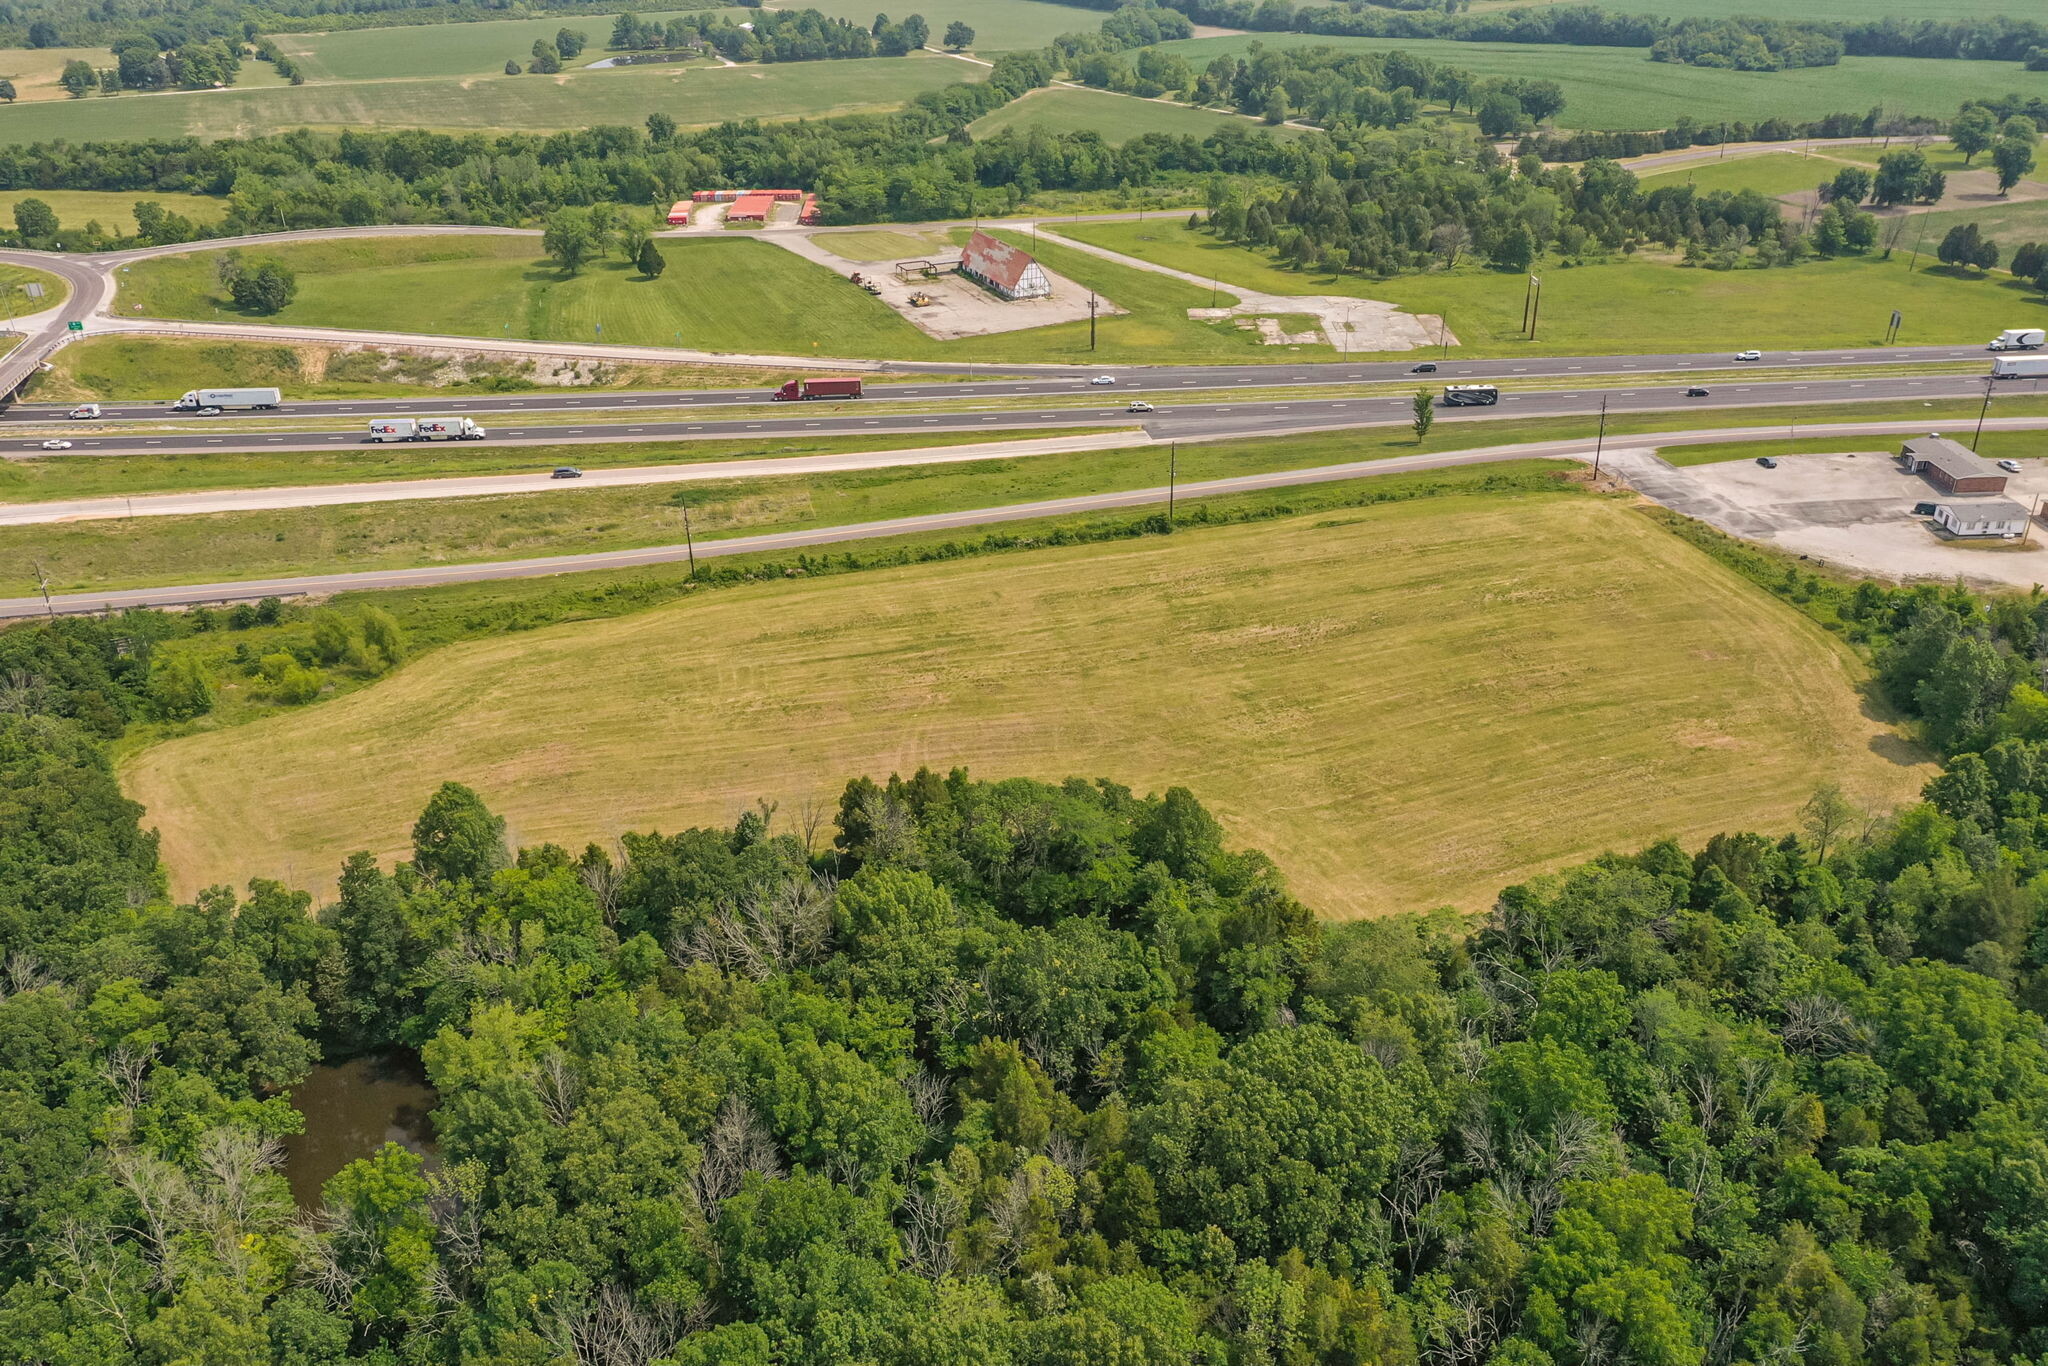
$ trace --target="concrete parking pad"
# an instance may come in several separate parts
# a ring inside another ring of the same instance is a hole
[[[1047,268],[1054,292],[1050,297],[1009,301],[956,273],[904,283],[894,275],[891,262],[858,261],[839,256],[828,248],[831,234],[784,233],[765,239],[826,267],[845,279],[857,272],[882,285],[878,298],[928,335],[940,340],[956,340],[1088,319],[1090,290]],[[1097,316],[1107,318],[1127,311],[1097,295]],[[913,306],[908,300],[920,292],[932,301],[926,306]],[[958,257],[958,248],[945,248],[946,258]]]

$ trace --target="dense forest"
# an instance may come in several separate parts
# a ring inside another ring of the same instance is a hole
[[[262,880],[172,903],[151,837],[115,784],[100,740],[187,693],[166,640],[198,626],[145,613],[0,633],[0,1194],[0,1337],[15,1358],[58,1366],[380,1362],[720,1366],[1602,1365],[1992,1366],[2048,1355],[2048,695],[2040,691],[2048,599],[1828,582],[1790,566],[1774,589],[1874,655],[1876,683],[1949,759],[1916,805],[1872,813],[1823,788],[1791,834],[1720,834],[1694,852],[1664,843],[1510,888],[1471,925],[1444,914],[1325,926],[1257,853],[1236,852],[1189,792],[1142,798],[1109,782],[976,782],[959,773],[848,783],[835,812],[750,811],[728,828],[625,835],[614,847],[507,849],[503,822],[468,788],[427,791],[405,863],[350,857],[325,903]],[[436,1164],[389,1145],[331,1178],[318,1210],[296,1211],[278,1169],[291,1089],[318,1061],[416,1049],[438,1093]]]

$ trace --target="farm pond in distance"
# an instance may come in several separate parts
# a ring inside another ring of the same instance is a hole
[[[389,1141],[426,1158],[430,1168],[439,1152],[430,1117],[439,1100],[415,1055],[397,1053],[359,1058],[343,1063],[315,1067],[304,1081],[291,1089],[292,1104],[305,1118],[304,1132],[285,1139],[285,1171],[296,1205],[304,1211],[320,1207],[324,1184],[352,1161],[374,1155]]]

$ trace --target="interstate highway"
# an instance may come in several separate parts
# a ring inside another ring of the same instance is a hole
[[[1089,379],[1100,373],[1118,380],[1114,393],[1155,395],[1175,389],[1247,388],[1414,380],[1419,383],[1512,382],[1517,379],[1603,377],[1740,368],[1729,352],[1628,356],[1528,357],[1493,359],[1436,359],[1420,351],[1413,358],[1390,362],[1341,362],[1183,367],[1104,366],[949,383],[911,382],[870,385],[868,398],[893,402],[1031,396],[1061,396],[1090,391]],[[538,412],[758,404],[769,400],[766,387],[739,389],[622,392],[561,389],[506,395],[433,396],[385,399],[290,400],[273,414],[230,412],[221,417],[348,417],[363,420],[424,412],[460,413],[480,418]],[[1972,360],[1989,362],[1981,345],[1774,352],[1748,366],[1765,374],[1774,369],[1853,366],[1891,366]],[[106,420],[159,420],[187,416],[170,412],[168,397],[154,403],[102,403]],[[48,422],[64,419],[73,404],[24,404],[0,411],[0,422]],[[1413,366],[1427,362],[1439,366],[1433,374],[1414,375]],[[878,363],[874,371],[888,374],[894,367]]]
[[[494,428],[490,445],[548,445],[762,437],[1001,431],[1140,423],[1155,439],[1273,435],[1281,432],[1404,422],[1412,415],[1410,395],[1236,401],[1175,406],[1166,400],[1153,414],[1129,414],[1120,399],[1099,404],[998,412],[895,413],[864,417],[859,403],[800,404],[746,419],[632,422],[631,418],[582,424]],[[1864,377],[1715,383],[1707,397],[1687,398],[1682,384],[1667,382],[1641,387],[1503,393],[1497,407],[1439,408],[1439,421],[1459,421],[1473,415],[1529,418],[1593,413],[1605,399],[1610,413],[1741,406],[1975,398],[1986,390],[1983,377],[1966,375],[1870,375]],[[360,430],[346,432],[91,436],[71,434],[73,456],[333,449],[365,444]],[[43,455],[39,441],[0,442],[0,453],[16,459]],[[2001,386],[1995,393],[2036,393],[2038,382],[2024,381]]]

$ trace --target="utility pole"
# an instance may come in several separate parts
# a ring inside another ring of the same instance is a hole
[[[1447,334],[1447,322],[1443,315],[1439,316],[1440,343],[1441,355],[1447,358],[1448,349]]]
[[[1530,305],[1535,285],[1536,277],[1531,275],[1526,277],[1525,284],[1524,319],[1521,331],[1527,332],[1529,327]]]
[[[1098,298],[1096,294],[1091,292],[1088,303],[1090,322],[1090,351],[1095,352],[1097,341],[1097,320]]]
[[[39,561],[32,561],[36,572],[38,587],[45,602],[47,614],[53,619],[55,615],[49,588],[49,579]]]
[[[1604,429],[1607,418],[1608,398],[1603,395],[1600,407],[1598,434],[1596,438],[1596,453],[1593,468],[1593,478],[1597,481],[1600,471],[1602,452],[1604,448]]]
[[[1985,390],[1983,403],[1971,445],[1971,449],[1974,453],[1978,448],[1993,392],[1995,377],[1987,377],[1985,381]]]
[[[694,580],[696,572],[693,538],[687,502],[681,504],[686,540],[686,550],[688,555],[689,569],[689,577]]]
[[[1170,446],[1168,517],[1170,526],[1174,521],[1175,491],[1177,479],[1177,441]]]
[[[1916,233],[1916,240],[1909,266],[1909,272],[1917,267],[1917,257],[1924,239],[1927,217],[1924,213],[1917,216],[1919,220],[1919,227]]]
[[[1536,340],[1538,322],[1540,318],[1540,307],[1542,286],[1541,277],[1532,277],[1536,280],[1534,299],[1530,315],[1528,327],[1530,341]]]

